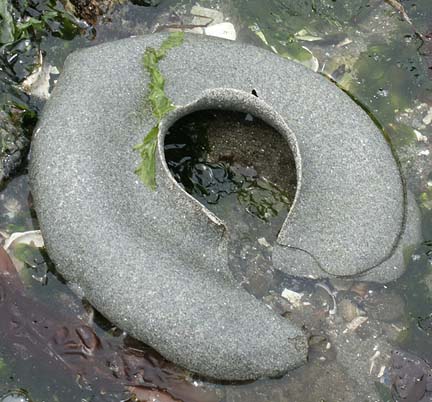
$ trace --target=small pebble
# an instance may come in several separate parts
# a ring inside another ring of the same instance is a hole
[[[364,312],[358,308],[358,307],[355,303],[348,299],[342,299],[339,303],[338,305],[338,309],[340,314],[344,320],[346,322],[350,322],[354,320],[356,318],[362,315],[364,315]]]

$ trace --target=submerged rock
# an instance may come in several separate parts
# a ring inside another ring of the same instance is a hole
[[[340,314],[345,321],[347,322],[351,322],[356,319],[360,316],[366,314],[351,300],[347,299],[343,299],[339,302],[338,307]]]
[[[74,14],[79,18],[83,20],[92,25],[96,24],[99,17],[103,15],[110,6],[115,3],[115,1],[109,0],[70,0],[70,4],[72,5]]]
[[[432,367],[422,359],[410,353],[403,351],[392,351],[392,358],[391,376],[393,396],[396,402],[432,402]]]
[[[19,123],[13,121],[14,115],[19,120],[19,112],[13,113],[7,113],[0,109],[0,184],[6,179],[15,173],[20,166],[29,145],[29,141],[26,137],[24,132]]]

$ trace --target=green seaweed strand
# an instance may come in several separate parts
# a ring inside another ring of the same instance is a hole
[[[156,149],[160,122],[167,113],[175,109],[174,105],[165,93],[165,79],[159,69],[158,62],[163,59],[172,48],[180,46],[184,40],[184,32],[174,32],[164,41],[159,49],[147,48],[142,58],[143,66],[150,76],[148,99],[153,114],[157,121],[157,125],[153,127],[145,137],[142,143],[136,145],[133,149],[139,152],[142,160],[135,172],[140,178],[143,183],[152,190],[156,190]]]

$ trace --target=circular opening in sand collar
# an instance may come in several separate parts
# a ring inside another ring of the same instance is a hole
[[[266,102],[259,98],[259,92],[253,88],[247,91],[228,88],[214,88],[203,92],[195,101],[178,107],[161,121],[158,145],[158,152],[162,170],[160,180],[164,177],[180,188],[198,204],[206,206],[203,210],[210,219],[222,223],[217,216],[227,223],[227,215],[219,213],[220,209],[234,204],[225,204],[226,199],[236,197],[248,213],[265,221],[277,219],[281,224],[294,208],[300,192],[302,177],[302,164],[297,139],[282,116]]]
[[[295,159],[286,138],[274,128],[257,117],[249,113],[226,110],[207,109],[188,114],[182,117],[169,127],[165,137],[165,160],[175,180],[190,194],[222,219],[226,220],[220,214],[224,209],[219,204],[223,204],[227,207],[236,201],[250,214],[264,221],[269,221],[278,218],[284,220],[293,202],[297,186]]]

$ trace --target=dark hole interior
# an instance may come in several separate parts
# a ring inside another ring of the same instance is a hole
[[[187,115],[177,121],[169,130],[165,138],[165,155],[168,166],[176,180],[183,186],[185,190],[229,224],[232,210],[236,208],[264,222],[269,222],[278,217],[284,219],[294,199],[296,188],[296,174],[294,158],[287,141],[280,133],[260,119],[246,113],[216,110],[204,110]]]

